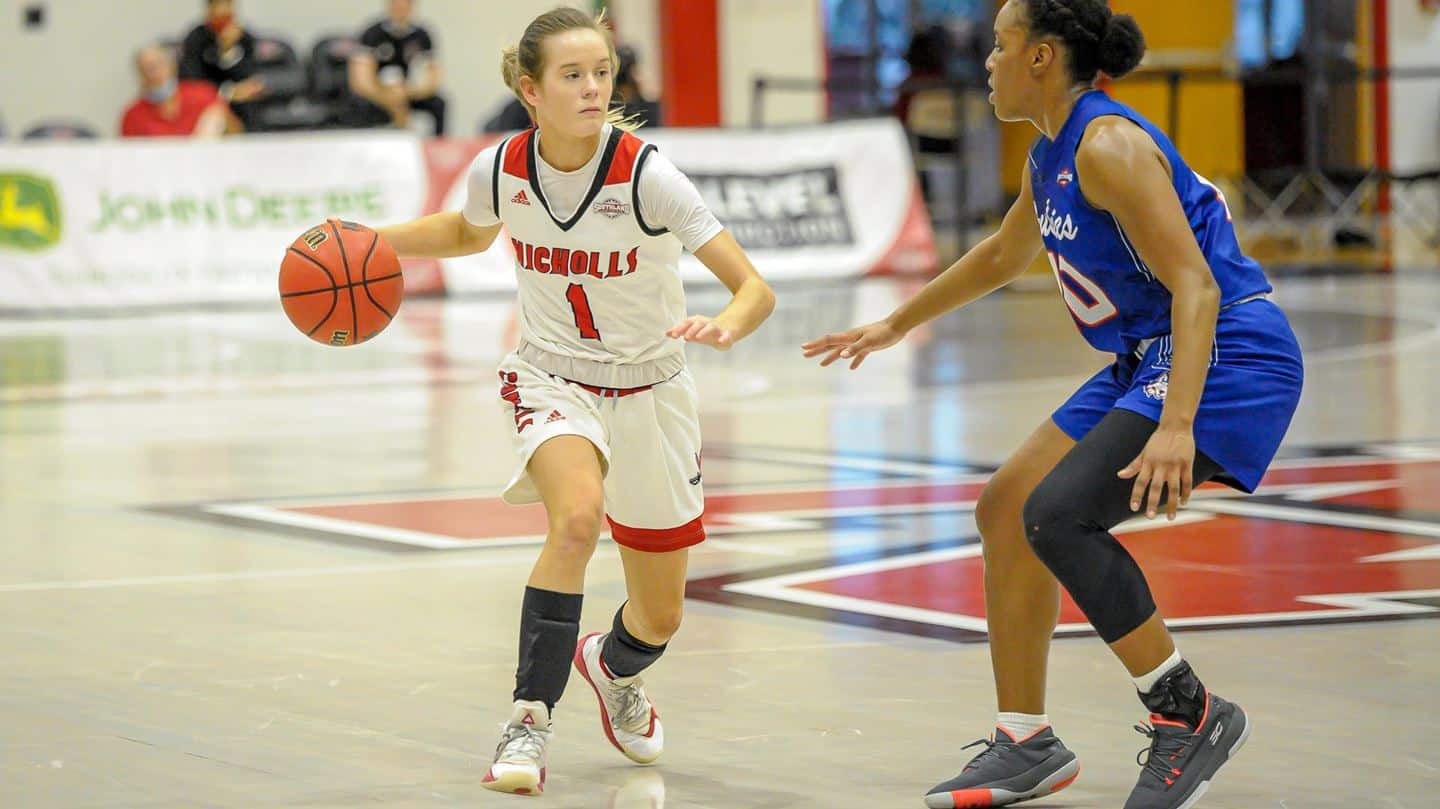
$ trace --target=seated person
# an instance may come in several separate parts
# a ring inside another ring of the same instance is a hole
[[[181,80],[203,80],[211,83],[230,104],[241,120],[246,120],[254,110],[252,103],[262,99],[265,91],[263,80],[255,76],[255,38],[235,20],[234,0],[205,0],[207,12],[205,21],[190,31],[183,41],[179,72]]]
[[[650,100],[645,97],[640,88],[636,71],[637,59],[635,50],[628,46],[622,46],[617,49],[619,64],[615,75],[614,96],[611,105],[620,107],[625,117],[634,119],[645,126],[657,127],[662,125],[660,105],[658,101]]]
[[[213,85],[203,81],[177,81],[174,59],[169,49],[158,45],[151,45],[139,50],[135,62],[140,80],[140,97],[125,110],[119,131],[123,137],[154,136],[177,136],[216,137],[227,132],[239,132],[241,127]]]
[[[437,93],[442,79],[441,67],[435,57],[433,41],[427,31],[412,21],[414,0],[388,0],[388,15],[369,27],[360,36],[360,49],[350,63],[348,76],[352,99],[345,117],[348,124],[355,126],[408,126],[411,109],[429,113],[434,121],[434,135],[445,134],[445,99]]]
[[[914,33],[904,56],[909,72],[898,88],[894,111],[900,122],[908,127],[911,103],[917,92],[947,88],[948,63],[955,49],[951,36],[942,25],[933,25],[918,30]]]
[[[486,120],[482,127],[482,132],[489,133],[502,133],[522,130],[530,128],[533,124],[528,111],[525,107],[513,93],[507,93],[507,96],[493,116]]]
[[[612,107],[620,109],[623,116],[645,126],[662,126],[661,109],[659,102],[646,99],[640,89],[636,72],[636,55],[634,49],[628,46],[620,46],[617,50],[619,64],[615,77]],[[513,94],[509,94],[506,100],[491,118],[482,125],[482,133],[501,133],[527,129],[533,125],[529,113],[524,106]]]

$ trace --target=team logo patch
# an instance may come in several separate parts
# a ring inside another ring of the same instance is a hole
[[[628,203],[624,203],[612,197],[596,203],[592,208],[593,212],[600,214],[612,219],[622,216],[630,214],[631,207]]]
[[[511,204],[530,206],[531,204],[524,189],[520,189],[510,200]]]
[[[1057,177],[1057,183],[1062,187],[1066,187],[1074,181],[1074,175],[1071,169],[1067,168],[1062,168]]]
[[[1160,401],[1164,401],[1168,393],[1169,372],[1161,374],[1162,375],[1152,382],[1144,386],[1143,391],[1148,398]]]

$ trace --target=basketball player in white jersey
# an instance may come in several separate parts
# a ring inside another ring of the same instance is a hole
[[[617,55],[604,19],[560,7],[531,21],[517,46],[505,50],[502,68],[507,83],[526,106],[536,126],[482,152],[471,167],[466,207],[379,230],[401,256],[452,257],[486,250],[504,225],[514,249],[519,290],[521,343],[499,368],[501,398],[513,423],[518,464],[504,495],[509,503],[544,502],[549,532],[524,594],[514,707],[483,783],[495,791],[533,795],[543,792],[552,712],[566,685],[571,662],[599,697],[603,730],[610,743],[636,763],[652,763],[661,753],[664,740],[659,718],[637,675],[661,655],[681,622],[689,547],[705,539],[696,390],[685,364],[684,341],[725,350],[758,327],[774,308],[774,295],[730,234],[716,221],[687,177],[608,113]],[[584,575],[605,519],[621,552],[628,594],[608,633],[578,637]],[[713,317],[687,314],[677,263],[682,247],[688,249],[734,293],[731,303]]]

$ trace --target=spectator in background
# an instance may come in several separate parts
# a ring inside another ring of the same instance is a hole
[[[361,49],[349,64],[349,84],[354,100],[349,116],[353,125],[385,125],[408,126],[411,110],[428,112],[434,120],[434,135],[444,135],[446,128],[446,102],[438,92],[443,77],[432,39],[427,31],[412,21],[414,0],[388,0],[388,15],[365,30],[360,37]]]
[[[499,133],[512,132],[526,129],[532,126],[533,122],[525,107],[513,93],[509,93],[495,114],[483,124],[482,131],[488,133]]]
[[[621,109],[625,118],[633,117],[640,123],[647,126],[662,126],[660,102],[646,99],[639,86],[636,72],[637,58],[635,50],[628,46],[621,46],[616,49],[619,62],[615,75],[612,107]],[[512,94],[493,116],[482,126],[482,131],[496,133],[517,131],[529,128],[534,124],[523,104]]]
[[[139,50],[135,62],[140,81],[140,97],[127,108],[123,116],[120,129],[123,137],[156,136],[179,136],[216,137],[228,131],[240,131],[239,124],[213,85],[202,81],[178,81],[172,52],[164,46],[152,45]]]
[[[179,73],[181,80],[201,80],[209,82],[217,88],[221,97],[230,103],[235,114],[248,125],[253,103],[261,99],[265,91],[264,81],[255,76],[255,38],[235,20],[234,0],[205,0],[207,12],[205,21],[190,31],[183,41]]]
[[[637,74],[637,57],[634,48],[627,46],[622,46],[617,49],[619,61],[616,73],[612,105],[621,107],[626,118],[634,117],[641,123],[647,126],[662,126],[661,109],[659,102],[645,98],[638,83]]]
[[[947,29],[940,25],[932,25],[915,31],[904,56],[910,72],[897,89],[897,97],[894,110],[897,118],[904,124],[908,120],[911,102],[916,92],[943,86],[948,74],[948,60],[954,49],[952,39]]]

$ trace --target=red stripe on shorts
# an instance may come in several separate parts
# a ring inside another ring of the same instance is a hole
[[[629,527],[618,523],[607,515],[607,520],[611,528],[612,537],[616,543],[631,549],[645,552],[658,553],[680,550],[700,543],[706,538],[702,515],[678,527],[666,529],[649,529]]]

